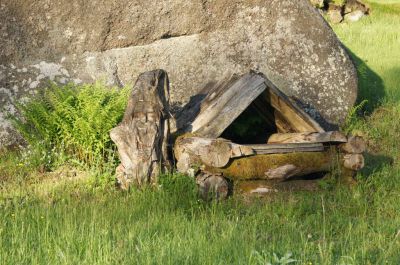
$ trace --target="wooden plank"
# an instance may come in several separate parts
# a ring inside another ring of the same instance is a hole
[[[269,144],[290,143],[347,143],[347,137],[342,133],[338,131],[331,131],[329,132],[323,132],[319,133],[315,132],[297,133],[281,133],[273,134],[269,137],[268,142]]]
[[[211,90],[207,96],[202,102],[200,111],[194,121],[188,126],[188,130],[196,134],[196,135],[208,138],[218,138],[223,132],[266,88],[265,81],[261,75],[251,72],[234,81],[234,82],[225,81],[220,85]]]
[[[295,131],[300,132],[324,132],[325,130],[312,118],[302,109],[294,102],[289,98],[281,91],[265,76],[264,76],[266,84],[268,88],[263,94],[265,98],[285,119],[291,126]]]
[[[292,128],[293,127],[289,124],[281,113],[275,109],[274,112],[275,119],[275,123],[278,133],[292,133],[296,132],[296,130]],[[267,104],[269,104],[268,102]]]
[[[291,132],[324,132],[323,128],[297,105],[274,85],[267,77],[259,73],[251,72],[239,77],[235,75],[230,78],[223,79],[221,82],[206,87],[199,98],[184,108],[182,112],[176,115],[176,126],[179,133],[186,132],[192,132],[199,136],[209,138],[218,138],[231,123],[247,108],[252,104],[257,110],[265,122],[275,124],[277,128],[278,132],[284,133]],[[268,113],[273,111],[266,106],[272,106],[274,113]]]
[[[324,147],[323,144],[319,143],[296,143],[292,144],[263,144],[247,145],[243,145],[250,148],[254,150],[255,154],[259,155],[264,154],[281,154],[299,152],[317,152],[324,151]]]

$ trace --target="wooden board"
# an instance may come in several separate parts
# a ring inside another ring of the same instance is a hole
[[[251,72],[242,76],[234,76],[224,79],[220,82],[207,87],[196,97],[192,97],[191,102],[187,104],[180,113],[176,114],[176,127],[178,134],[189,132],[196,134],[198,136],[208,138],[216,138],[220,137],[226,128],[230,125],[251,105],[256,109],[258,113],[264,120],[267,123],[277,127],[278,132],[324,132],[323,128],[293,101],[289,98],[281,91],[262,73]]]
[[[210,138],[218,138],[228,126],[266,89],[266,86],[263,79],[260,75],[254,73],[250,73],[245,75],[233,83],[227,82],[227,86],[223,84],[210,92],[209,93],[202,103],[200,112],[191,125],[191,132],[192,132],[199,136]]]
[[[290,143],[347,143],[347,137],[342,133],[338,131],[331,131],[329,132],[322,132],[320,133],[316,132],[294,133],[281,133],[273,134],[269,137],[268,142],[269,144]]]
[[[324,129],[311,117],[302,109],[294,102],[289,98],[271,82],[268,78],[264,76],[266,85],[267,85],[268,89],[263,93],[263,97],[281,114],[280,116],[284,118],[296,132],[324,132]]]
[[[295,143],[293,144],[265,144],[247,145],[243,145],[250,148],[254,150],[255,154],[282,154],[286,153],[303,152],[317,152],[325,150],[323,144],[319,143]]]

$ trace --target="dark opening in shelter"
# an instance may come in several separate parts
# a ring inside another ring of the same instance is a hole
[[[239,144],[266,144],[269,137],[273,134],[278,132],[275,122],[270,122],[274,120],[274,111],[273,107],[269,104],[265,104],[262,106],[258,106],[254,101],[250,106],[239,115],[225,130],[222,134],[221,137],[232,141]],[[262,94],[256,101],[261,102]]]

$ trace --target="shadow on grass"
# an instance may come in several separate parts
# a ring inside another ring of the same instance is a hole
[[[388,165],[392,165],[394,163],[394,159],[391,157],[386,155],[378,154],[366,153],[364,154],[365,162],[365,167],[359,172],[366,178],[367,178],[374,174],[375,172],[380,171],[386,166]]]
[[[357,105],[366,100],[368,100],[362,110],[364,115],[370,115],[373,111],[375,109],[380,106],[382,102],[386,95],[384,84],[382,78],[370,68],[368,67],[367,62],[369,61],[364,61],[355,54],[349,49],[345,47],[352,59],[356,67],[358,75],[359,80],[358,85],[358,95],[356,103]]]

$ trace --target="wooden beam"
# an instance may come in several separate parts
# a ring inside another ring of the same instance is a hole
[[[323,144],[319,143],[296,143],[292,144],[263,144],[243,145],[250,148],[254,150],[255,154],[261,155],[262,154],[281,154],[299,152],[313,152],[324,151],[324,147]]]
[[[269,137],[268,142],[269,144],[290,143],[347,143],[347,137],[342,133],[338,131],[331,131],[329,132],[314,132],[292,133],[283,133],[273,134]]]

